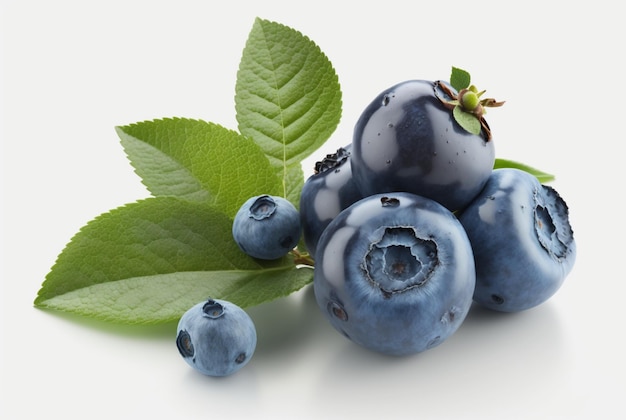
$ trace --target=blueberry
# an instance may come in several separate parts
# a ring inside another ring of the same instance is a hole
[[[436,200],[452,211],[462,209],[480,192],[491,172],[495,159],[494,143],[483,130],[479,136],[465,130],[455,121],[452,111],[444,106],[442,101],[451,99],[441,88],[441,83],[422,80],[409,80],[393,86],[379,94],[365,109],[355,125],[353,141],[352,172],[358,189],[365,195],[396,191],[409,192]]]
[[[403,355],[420,352],[440,344],[456,331],[465,318],[471,305],[475,282],[474,261],[471,246],[463,228],[454,214],[435,201],[408,193],[399,192],[369,196],[358,201],[341,212],[326,228],[320,238],[315,256],[314,291],[317,303],[334,328],[351,340],[371,350],[390,355]]]
[[[203,374],[211,376],[225,376],[235,373],[249,362],[255,351],[257,339],[255,327],[250,317],[244,310],[232,303],[222,300],[208,299],[207,301],[199,303],[188,310],[181,318],[178,324],[176,343],[180,354],[188,364]]]
[[[532,174],[516,169],[505,168],[494,170],[481,193],[459,216],[473,246],[477,276],[477,283],[474,298],[480,305],[497,311],[516,312],[534,307],[548,300],[561,286],[564,280],[573,267],[576,256],[576,246],[569,220],[569,213],[567,205],[554,188],[541,184]]]
[[[350,162],[351,144],[338,149],[336,153],[327,155],[324,159],[316,163],[315,173],[307,179],[302,188],[299,208],[304,242],[310,254],[314,256],[319,238],[326,227],[341,211],[358,200],[362,197],[353,181]]]
[[[248,199],[237,212],[232,227],[233,238],[243,252],[253,257],[266,260],[276,259],[285,255],[295,247],[300,240],[301,232],[300,216],[298,210],[286,199],[278,196],[260,195]]]

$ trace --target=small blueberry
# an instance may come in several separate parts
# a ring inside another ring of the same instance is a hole
[[[301,233],[300,214],[293,204],[286,199],[281,197],[268,195],[260,195],[248,199],[240,208],[235,217],[232,228],[232,235],[241,250],[252,257],[267,260],[277,259],[285,255],[295,247],[300,239]]]
[[[249,362],[256,348],[257,337],[255,326],[247,313],[235,304],[223,300],[209,299],[190,308],[181,318],[178,324],[176,343],[180,354],[189,365],[203,374],[211,376],[225,376],[233,374]]]

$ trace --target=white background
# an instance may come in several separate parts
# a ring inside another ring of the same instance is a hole
[[[62,418],[66,419],[203,418],[292,418],[555,419],[619,418],[626,415],[624,321],[623,223],[624,137],[623,45],[626,38],[618,2],[598,0],[592,2],[378,1],[339,2],[245,1],[25,1],[2,1],[2,290],[2,358],[0,410],[4,419]],[[579,251],[575,269],[551,301],[524,313],[504,315],[474,310],[456,334],[435,349],[408,358],[386,358],[357,347],[336,333],[322,317],[308,288],[290,297],[248,309],[258,327],[259,343],[251,363],[232,377],[217,379],[196,374],[177,354],[174,326],[143,328],[114,326],[36,309],[31,304],[57,255],[81,226],[102,212],[149,195],[126,160],[113,126],[150,119],[176,116],[205,119],[235,129],[234,85],[241,52],[256,16],[289,25],[313,39],[329,57],[339,75],[344,101],[342,122],[329,142],[303,164],[308,175],[314,161],[350,141],[353,125],[362,109],[383,89],[405,79],[447,79],[451,65],[470,70],[477,85],[507,105],[488,113],[498,157],[516,159],[558,175],[553,185],[568,202]]]

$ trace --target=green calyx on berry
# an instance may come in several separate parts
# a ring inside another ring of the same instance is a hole
[[[446,84],[440,81],[435,82],[435,90],[440,89],[447,98],[444,98],[440,95],[437,96],[445,107],[453,111],[453,115],[458,124],[467,131],[476,135],[480,134],[481,130],[485,133],[487,142],[491,139],[491,131],[484,117],[487,107],[499,107],[503,105],[505,101],[497,101],[492,98],[480,99],[485,91],[479,91],[471,82],[470,74],[466,71],[452,66],[452,71],[450,79],[450,85],[459,93],[454,93],[452,89]]]

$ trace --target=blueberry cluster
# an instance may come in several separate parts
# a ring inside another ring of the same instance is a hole
[[[575,260],[576,248],[566,203],[553,188],[542,184],[530,173],[516,169],[493,169],[495,159],[494,142],[484,118],[478,135],[467,131],[457,123],[448,103],[458,93],[446,83],[411,79],[393,86],[381,93],[366,107],[355,126],[353,142],[317,165],[319,171],[308,179],[303,189],[300,208],[305,244],[315,259],[314,290],[318,305],[333,327],[349,339],[369,349],[386,354],[403,355],[420,352],[440,344],[455,332],[465,319],[473,302],[496,311],[511,312],[525,310],[543,303],[555,293],[571,270]]]
[[[548,300],[559,288],[575,263],[576,247],[566,204],[554,188],[541,184],[533,174],[517,169],[493,169],[495,160],[494,143],[490,129],[481,116],[479,133],[469,132],[458,123],[449,104],[460,96],[449,84],[440,81],[412,80],[396,84],[378,95],[365,109],[355,125],[353,142],[320,160],[302,188],[298,211],[287,199],[265,194],[248,199],[236,214],[231,233],[242,251],[255,258],[273,260],[288,254],[302,239],[314,262],[314,294],[319,307],[332,326],[347,338],[371,350],[390,355],[407,355],[421,352],[441,344],[460,327],[474,303],[496,311],[511,312],[527,310]],[[191,309],[180,321],[177,342],[181,354],[190,364],[205,374],[217,376],[233,373],[249,361],[257,341],[254,326],[244,311],[229,302],[210,300]]]

